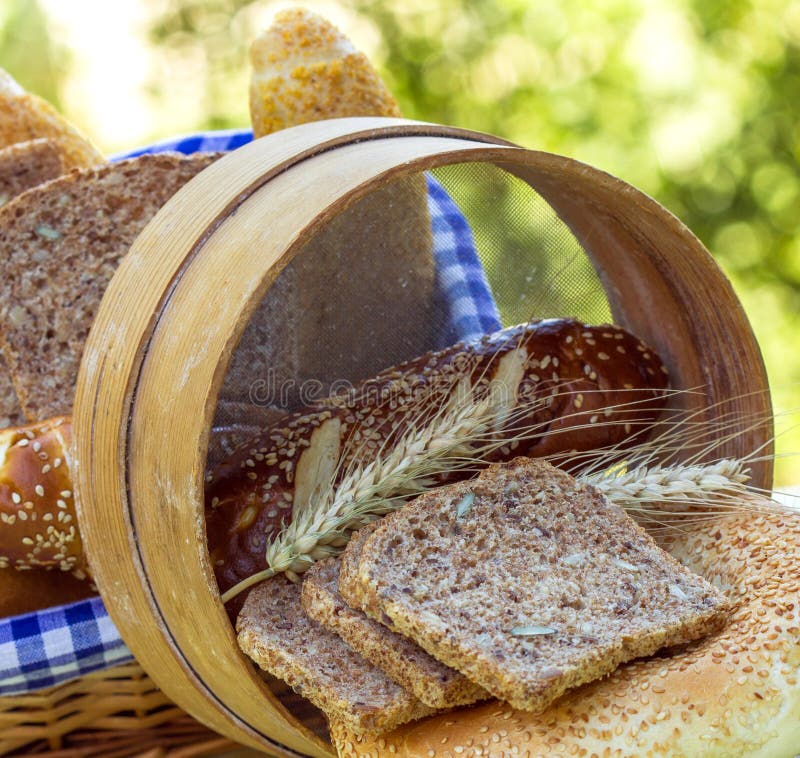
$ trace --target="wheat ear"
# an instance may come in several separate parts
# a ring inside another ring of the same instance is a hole
[[[513,409],[525,359],[524,348],[518,348],[502,358],[488,394],[480,401],[475,398],[475,388],[463,379],[449,403],[419,428],[413,426],[392,446],[384,450],[369,464],[355,464],[311,506],[299,512],[266,549],[268,568],[238,583],[221,597],[225,603],[252,585],[283,572],[294,580],[317,560],[339,554],[347,543],[350,533],[380,516],[399,508],[409,499],[437,485],[435,475],[482,464],[482,457],[498,448],[529,437],[532,430],[523,428],[514,438],[497,441],[495,434]],[[699,463],[699,455],[687,462],[661,466],[654,458],[659,445],[669,449],[678,430],[674,429],[632,453],[628,466],[603,467],[603,463],[620,451],[613,448],[595,452],[587,471],[577,474],[577,480],[596,486],[612,501],[638,517],[657,521],[653,516],[668,513],[693,513],[692,506],[742,509],[742,498],[755,492],[749,485],[748,460],[724,459],[711,463]],[[691,414],[683,423],[690,427],[694,422]],[[591,454],[584,453],[577,456],[583,460]]]
[[[595,486],[611,501],[634,514],[652,512],[646,504],[657,503],[659,513],[672,511],[681,512],[688,506],[709,504],[730,496],[741,497],[750,493],[747,483],[751,477],[744,461],[733,459],[724,459],[713,463],[689,465],[676,464],[669,466],[637,466],[630,470],[616,468],[603,472],[577,476],[577,480]]]

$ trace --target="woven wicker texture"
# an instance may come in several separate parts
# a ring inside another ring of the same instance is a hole
[[[42,755],[61,758],[148,756],[154,758],[162,756],[182,757],[224,754],[238,746],[211,731],[188,716],[164,695],[136,663],[90,674],[79,679],[32,694],[0,698],[0,755]]]

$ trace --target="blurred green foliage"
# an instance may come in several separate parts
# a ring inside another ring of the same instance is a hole
[[[781,0],[603,0],[562,0],[558,3],[530,0],[351,0],[346,6],[374,29],[381,43],[374,58],[407,116],[494,133],[526,146],[564,154],[605,169],[650,194],[676,214],[703,241],[731,277],[749,313],[765,355],[779,413],[800,408],[800,32],[800,3]],[[250,4],[244,0],[217,0],[207,3],[176,0],[156,27],[154,40],[202,46],[207,58],[217,55],[223,33],[211,19],[235,18],[249,40],[259,29],[246,29]],[[778,480],[800,482],[800,466],[795,459],[779,466]],[[779,450],[800,451],[800,435],[795,430],[779,443]],[[227,51],[231,66],[241,66],[240,59]]]
[[[4,0],[0,5],[0,66],[13,73],[21,85],[43,97],[58,108],[61,104],[59,87],[69,65],[69,52],[55,40],[49,32],[43,12],[38,3],[25,0]]]
[[[346,31],[367,47],[408,117],[495,133],[529,147],[561,153],[600,167],[654,196],[699,236],[731,277],[752,320],[765,355],[779,412],[800,407],[800,233],[800,0],[788,0],[452,0],[345,0],[337,4],[354,25]],[[247,70],[247,44],[258,32],[270,3],[236,0],[148,0],[153,9],[150,40],[166,61],[149,80],[153,98],[170,100],[169,61],[191,60],[202,91],[191,119],[194,129],[242,125],[246,110],[242,92]],[[0,53],[3,61],[25,53],[8,29],[31,29],[32,2],[9,0],[17,15],[0,12]],[[23,83],[58,103],[57,77],[46,52],[36,73]],[[778,480],[800,482],[798,459],[781,467]],[[800,451],[800,433],[792,432],[782,448]],[[45,37],[38,49],[49,51]]]

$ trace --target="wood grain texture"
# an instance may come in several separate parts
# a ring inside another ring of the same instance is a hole
[[[219,160],[178,192],[140,235],[107,291],[84,353],[75,406],[76,465],[79,518],[97,581],[112,616],[137,658],[169,696],[202,722],[245,745],[282,755],[329,755],[331,748],[287,712],[238,650],[231,627],[216,594],[205,545],[203,517],[203,473],[212,417],[230,357],[249,319],[280,271],[314,234],[351,203],[396,178],[441,165],[475,161],[492,162],[523,177],[564,215],[597,263],[616,314],[628,328],[662,347],[680,383],[704,376],[718,391],[757,392],[768,399],[757,347],[736,303],[725,297],[727,283],[694,238],[656,203],[607,175],[567,159],[511,147],[485,135],[393,119],[345,119],[300,126],[257,141]],[[685,292],[666,260],[675,251],[698,264],[691,276],[705,280],[709,291],[724,293],[721,302],[709,297],[691,321],[685,317]],[[732,327],[739,354],[755,362],[746,373],[733,369],[718,349],[720,329],[734,307]],[[658,318],[645,312],[647,302],[657,303]],[[625,266],[616,263],[614,255],[630,257]],[[564,197],[586,195],[585,204]],[[637,213],[645,218],[633,229]]]

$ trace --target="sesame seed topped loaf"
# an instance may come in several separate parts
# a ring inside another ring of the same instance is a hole
[[[253,74],[250,87],[250,105],[255,136],[259,137],[287,127],[311,121],[352,116],[401,116],[398,105],[365,55],[356,49],[349,39],[327,20],[304,9],[294,8],[278,13],[272,25],[253,42],[250,52]]]
[[[27,426],[17,426],[0,430],[0,569],[11,567],[21,570],[36,568],[57,568],[80,579],[86,579],[89,568],[78,526],[71,472],[71,449],[72,439],[70,419],[62,417]]]
[[[279,576],[258,585],[250,592],[237,621],[238,644],[261,668],[284,681],[332,718],[345,724],[355,732],[363,734],[387,731],[401,724],[429,715],[433,711],[352,650],[336,635],[324,629],[305,614],[301,604],[301,587]]]
[[[302,602],[306,613],[325,628],[337,634],[351,647],[427,705],[440,709],[470,704],[489,697],[487,692],[453,669],[448,667],[429,655],[411,640],[393,632],[360,611],[348,607],[338,592],[337,585],[340,561],[336,557],[315,563],[303,576]]]
[[[67,170],[62,160],[62,156],[56,143],[45,139],[35,139],[13,145],[0,149],[0,207],[21,193],[35,186],[60,176]]]
[[[521,710],[540,711],[568,689],[608,674],[625,661],[652,654],[662,647],[690,642],[719,628],[726,619],[727,603],[720,592],[665,553],[621,509],[610,504],[601,493],[542,461],[518,458],[507,464],[494,464],[474,480],[446,486],[422,495],[402,510],[388,516],[364,544],[359,565],[360,592],[390,618],[396,628],[438,658]]]
[[[180,187],[216,159],[217,154],[200,154],[190,157],[164,154],[143,156],[100,167],[75,171],[24,193],[0,209],[0,257],[4,274],[0,288],[0,340],[26,417],[37,420],[70,412],[83,346],[106,286],[131,244],[157,211]]]

